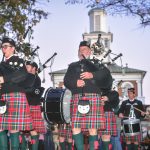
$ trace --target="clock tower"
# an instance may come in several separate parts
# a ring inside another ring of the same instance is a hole
[[[103,57],[110,49],[110,44],[113,40],[113,34],[110,32],[108,32],[107,24],[106,21],[107,23],[106,17],[107,19],[107,15],[105,11],[98,8],[93,8],[95,9],[92,9],[88,12],[90,25],[90,33],[83,33],[83,40],[89,41],[90,42],[92,46],[91,47],[93,52],[93,56],[99,59],[99,60],[103,59]],[[109,62],[109,54],[103,61],[105,62]]]

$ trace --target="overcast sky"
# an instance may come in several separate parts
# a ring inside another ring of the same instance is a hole
[[[77,52],[79,43],[82,39],[82,35],[85,31],[89,33],[89,20],[88,13],[89,9],[88,9],[83,5],[65,5],[63,1],[55,1],[53,0],[44,8],[51,13],[50,14],[47,20],[43,20],[35,29],[34,35],[34,39],[32,42],[36,48],[37,44],[40,48],[39,50],[40,58],[41,62],[43,63],[49,58],[57,51],[57,55],[52,66],[53,71],[67,68],[68,64],[79,59],[77,57]],[[109,29],[113,34],[113,42],[110,47],[113,52],[117,54],[121,53],[123,54],[122,61],[124,67],[127,63],[129,67],[142,70],[147,71],[146,75],[144,79],[143,88],[144,95],[145,97],[146,103],[150,104],[150,94],[149,90],[150,86],[150,64],[149,66],[150,58],[150,27],[145,28],[141,28],[139,24],[139,20],[137,18],[125,17],[117,17],[107,16],[107,24]],[[50,71],[49,66],[45,71],[46,78],[45,87],[51,87],[52,85],[49,78],[48,73]],[[41,78],[43,75],[41,72]]]

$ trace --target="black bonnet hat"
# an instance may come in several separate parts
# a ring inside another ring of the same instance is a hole
[[[36,62],[27,61],[26,64],[27,65],[31,65],[31,66],[36,68],[37,71],[38,67],[38,66]]]
[[[32,64],[32,67],[35,67],[37,71],[38,67],[38,66],[36,62],[32,62],[31,66]]]
[[[16,45],[15,46],[15,41],[13,39],[6,37],[5,36],[2,40],[2,44],[5,43],[11,43],[9,44],[15,47]]]
[[[131,92],[135,93],[135,88],[128,88],[128,91]]]
[[[81,41],[79,47],[84,46],[86,46],[90,48],[90,43],[87,41]]]

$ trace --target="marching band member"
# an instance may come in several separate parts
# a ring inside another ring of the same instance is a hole
[[[27,71],[32,74],[35,75],[35,79],[34,84],[32,87],[33,88],[28,89],[26,92],[27,99],[30,107],[31,116],[33,121],[33,129],[34,130],[30,131],[31,135],[31,138],[32,150],[38,150],[39,138],[39,134],[43,134],[46,133],[46,128],[44,124],[44,119],[42,118],[41,105],[41,97],[44,91],[44,89],[45,88],[41,87],[41,80],[37,73],[38,71],[38,66],[35,62],[27,61],[26,64]]]
[[[89,131],[89,142],[90,150],[94,150],[94,145],[96,146],[98,143],[97,130],[100,129],[105,129],[105,121],[103,106],[102,107],[100,96],[101,98],[101,88],[106,89],[110,88],[112,83],[112,78],[109,70],[103,65],[101,65],[98,67],[88,60],[90,58],[91,52],[90,46],[89,42],[85,41],[81,41],[79,47],[78,55],[79,57],[79,61],[77,62],[71,63],[68,68],[64,78],[64,83],[65,87],[69,89],[72,93],[71,108],[72,112],[71,113],[71,119],[73,135],[73,139],[74,139],[77,150],[83,150],[83,136],[81,132],[81,129],[88,129]]]
[[[28,83],[32,84],[31,83],[32,80],[27,83],[26,80],[27,79],[29,74],[28,74],[26,69],[24,63],[23,59],[19,58],[20,57],[14,55],[15,51],[15,43],[13,39],[9,38],[3,38],[1,47],[5,60],[5,62],[1,62],[0,67],[0,71],[1,97],[1,101],[5,102],[7,107],[7,109],[5,113],[4,114],[0,114],[0,149],[3,150],[7,150],[8,148],[6,130],[8,130],[10,134],[10,140],[11,150],[18,150],[19,148],[19,131],[24,131],[33,129],[32,128],[32,118],[31,118],[29,106],[27,101],[24,88],[25,84],[26,83],[26,86],[28,86]]]
[[[104,108],[106,120],[106,130],[102,131],[100,131],[100,133],[102,140],[102,146],[101,144],[100,149],[105,150],[109,150],[111,145],[110,146],[110,142],[111,136],[117,136],[117,126],[116,117],[113,111],[113,109],[117,107],[119,104],[119,95],[117,91],[113,90],[109,90],[105,91],[105,89],[102,93],[102,95],[101,100],[102,100],[104,104]]]
[[[136,99],[135,96],[136,96],[135,93],[135,89],[133,88],[129,88],[128,91],[128,95],[129,99],[124,101],[123,101],[121,105],[118,113],[120,118],[124,119],[128,117],[129,118],[131,117],[131,113],[133,118],[134,116],[134,119],[139,119],[144,116],[145,116],[144,109],[143,105],[141,101]],[[131,149],[138,150],[138,145],[141,139],[141,135],[139,134],[140,135],[130,136],[125,136],[125,139],[128,150],[133,150]],[[133,149],[131,143],[135,144]],[[132,110],[134,112],[131,112],[131,108]],[[142,110],[140,111],[137,110]],[[132,117],[131,119],[133,119]]]

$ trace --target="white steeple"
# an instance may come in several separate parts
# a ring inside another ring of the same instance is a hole
[[[88,14],[89,15],[90,25],[90,32],[96,32],[100,31],[104,32],[108,32],[108,30],[106,24],[106,17],[107,15],[105,11],[101,9],[97,8],[95,9],[91,9]]]

